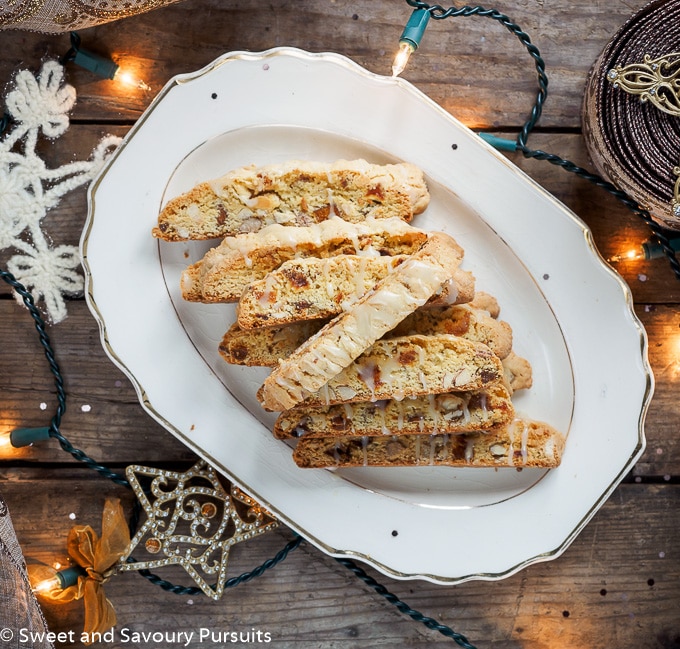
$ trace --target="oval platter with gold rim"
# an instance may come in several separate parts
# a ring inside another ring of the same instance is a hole
[[[105,351],[133,382],[145,411],[309,541],[331,555],[357,558],[396,578],[423,578],[443,584],[505,577],[532,563],[559,557],[606,499],[644,450],[643,421],[653,388],[645,333],[634,313],[629,288],[599,257],[586,226],[568,209],[407,81],[372,74],[341,55],[280,48],[258,53],[230,52],[202,70],[173,78],[150,105],[90,187],[88,220],[81,241],[89,307],[99,323]],[[151,229],[164,202],[196,184],[247,164],[269,164],[291,159],[328,160],[362,158],[375,162],[409,161],[425,171],[432,203],[413,225],[451,234],[465,250],[464,268],[475,274],[477,289],[495,295],[512,330],[514,350],[533,364],[534,385],[514,398],[517,412],[550,423],[568,436],[561,467],[551,470],[480,469],[420,466],[411,468],[300,469],[292,462],[291,447],[271,436],[272,415],[263,411],[254,396],[267,371],[225,364],[216,347],[234,317],[234,305],[186,303],[179,293],[179,274],[217,242],[166,243],[152,238]]]

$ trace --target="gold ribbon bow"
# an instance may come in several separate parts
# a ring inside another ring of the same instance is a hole
[[[67,541],[67,551],[71,558],[86,572],[79,577],[76,584],[50,595],[51,601],[62,602],[83,599],[85,614],[83,636],[91,638],[96,633],[102,633],[114,627],[117,621],[115,611],[112,604],[105,596],[103,585],[115,571],[116,563],[127,550],[130,543],[130,536],[126,520],[119,499],[106,499],[102,520],[102,532],[100,538],[90,526],[76,526],[71,529]]]

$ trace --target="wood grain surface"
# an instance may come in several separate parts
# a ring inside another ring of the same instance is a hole
[[[664,259],[614,264],[632,290],[634,308],[647,332],[656,388],[646,419],[647,448],[640,461],[560,558],[534,564],[501,581],[472,581],[451,587],[387,578],[368,566],[363,568],[409,606],[464,635],[474,647],[501,649],[676,649],[680,648],[680,401],[677,397],[680,374],[680,284]],[[344,54],[374,73],[388,74],[399,35],[412,9],[394,0],[267,2],[189,0],[80,33],[87,47],[136,66],[153,91],[120,92],[115,84],[69,64],[68,79],[79,93],[68,131],[57,140],[40,142],[40,152],[49,167],[85,157],[105,134],[125,135],[166,82],[175,74],[197,70],[228,50],[262,50],[283,45]],[[340,648],[453,646],[453,640],[406,616],[333,558],[304,541],[287,559],[251,581],[227,591],[221,601],[169,593],[133,572],[115,576],[105,587],[118,615],[115,640],[92,646],[152,648],[185,646],[170,634],[194,632],[191,648],[231,646],[229,632],[240,632],[247,641],[238,646]],[[68,318],[48,329],[63,374],[69,402],[61,429],[76,447],[120,472],[131,463],[176,468],[188,468],[197,458],[142,410],[132,384],[103,352],[97,325],[82,297],[68,300]],[[536,92],[536,71],[521,42],[501,24],[479,16],[432,21],[404,76],[468,126],[514,138],[530,112]],[[528,144],[589,167],[581,130],[581,103],[587,72],[603,47],[643,1],[502,0],[492,6],[520,25],[543,55],[549,80],[549,98]],[[65,538],[75,521],[99,528],[104,497],[117,496],[131,507],[132,493],[95,474],[51,442],[19,451],[0,463],[0,487],[27,561],[65,560]],[[56,407],[55,387],[31,319],[4,283],[0,287],[0,425],[45,426]],[[560,168],[510,152],[507,157],[586,222],[603,259],[622,253],[649,238],[649,228],[608,193]],[[1,32],[0,79],[6,88],[19,68],[38,70],[42,61],[66,53],[70,37],[9,30]],[[86,193],[84,187],[67,195],[43,223],[53,242],[77,245],[86,216]],[[285,527],[235,548],[230,559],[230,576],[246,572],[275,555],[295,536]],[[75,641],[58,645],[79,648],[83,617],[82,603],[43,606],[51,631],[75,631]],[[183,571],[169,572],[173,583],[192,585]],[[178,115],[177,128],[190,128],[190,116]],[[537,525],[529,513],[516,525]],[[2,267],[12,251],[0,251]],[[503,538],[498,539],[497,552],[504,552]]]

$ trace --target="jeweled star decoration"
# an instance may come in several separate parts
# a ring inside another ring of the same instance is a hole
[[[133,465],[126,468],[126,476],[146,514],[147,518],[132,539],[128,550],[120,560],[120,570],[154,569],[170,565],[178,565],[183,567],[205,594],[216,600],[222,596],[227,578],[227,565],[231,546],[278,527],[278,521],[265,509],[235,486],[230,484],[230,493],[226,492],[216,471],[204,461],[200,461],[187,471],[183,473]],[[143,549],[147,556],[154,555],[144,560],[130,559],[135,548]]]

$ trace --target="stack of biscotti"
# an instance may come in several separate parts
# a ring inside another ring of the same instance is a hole
[[[516,417],[512,393],[531,386],[531,364],[513,351],[511,326],[498,319],[499,307],[495,298],[476,290],[474,275],[461,267],[465,251],[449,234],[419,230],[409,221],[426,207],[430,198],[421,172],[411,165],[371,165],[363,161],[328,163],[295,162],[258,168],[243,167],[169,202],[160,215],[153,235],[170,241],[224,237],[198,262],[186,268],[181,279],[182,296],[188,301],[237,303],[237,318],[222,339],[218,351],[227,363],[273,368],[257,395],[264,409],[280,413],[273,430],[276,437],[296,445],[293,457],[300,467],[449,465],[456,466],[558,466],[564,438],[547,424]]]

